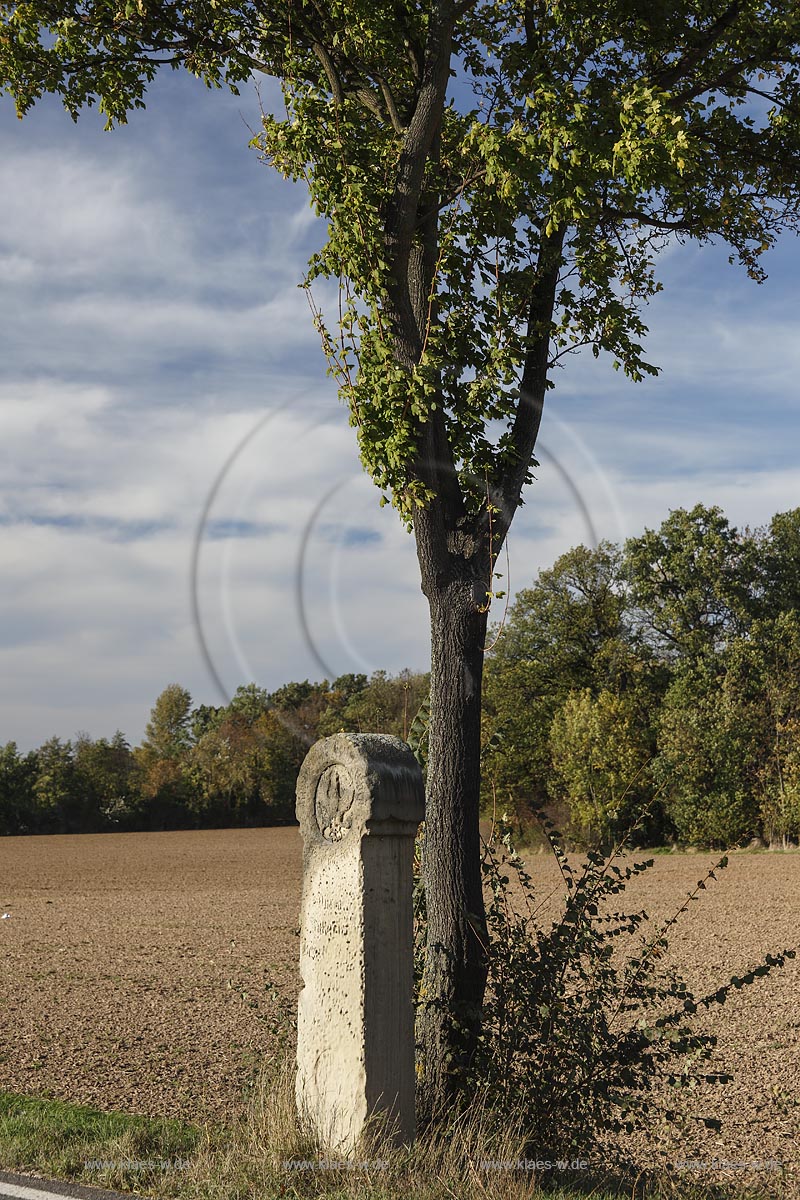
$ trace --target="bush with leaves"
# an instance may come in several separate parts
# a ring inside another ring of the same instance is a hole
[[[678,1091],[673,1104],[660,1084],[693,1088],[697,1082],[724,1083],[731,1078],[708,1065],[716,1038],[697,1029],[693,1018],[703,1009],[724,1004],[732,990],[750,984],[795,956],[793,949],[765,957],[755,968],[697,999],[678,973],[664,964],[668,932],[727,862],[723,856],[707,872],[669,920],[645,937],[646,912],[616,912],[616,901],[631,880],[652,868],[653,859],[634,863],[623,859],[628,837],[606,855],[591,851],[580,870],[570,865],[560,835],[541,811],[538,816],[560,867],[566,893],[563,909],[548,928],[540,919],[542,903],[504,820],[484,850],[483,865],[487,902],[489,976],[478,1048],[464,1083],[471,1104],[480,1098],[499,1126],[526,1113],[531,1156],[552,1161],[592,1157],[591,1151],[602,1148],[604,1165],[621,1171],[630,1165],[623,1135],[646,1128],[651,1147],[657,1124],[685,1119]],[[424,893],[419,885],[415,893],[417,968],[419,973],[425,918]],[[693,1118],[716,1130],[721,1125],[712,1115]]]

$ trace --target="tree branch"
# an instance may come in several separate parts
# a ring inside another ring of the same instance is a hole
[[[322,65],[329,83],[334,101],[337,105],[341,105],[344,99],[344,95],[340,79],[328,52],[321,42],[315,41],[313,44],[313,50]]]
[[[756,95],[769,101],[777,107],[791,112],[791,106],[787,104],[773,94],[754,87],[748,84],[746,88],[747,93]]]
[[[614,221],[635,221],[640,224],[669,232],[691,233],[695,227],[693,222],[687,219],[674,221],[654,217],[636,210],[626,211],[604,206],[601,212],[600,221],[607,217]]]
[[[386,105],[386,108],[392,127],[397,134],[401,136],[406,133],[407,127],[401,118],[391,89],[382,76],[376,76],[379,85]]]
[[[735,82],[738,77],[751,68],[758,67],[765,69],[771,56],[779,49],[779,38],[773,38],[741,61],[733,64],[713,80],[704,80],[672,97],[672,101],[674,106],[693,100],[705,92],[723,90]],[[749,86],[742,81],[741,85],[744,89]]]
[[[528,316],[527,334],[530,344],[526,353],[520,386],[520,396],[511,432],[513,460],[505,469],[499,483],[490,489],[491,501],[500,511],[494,522],[494,529],[499,534],[498,549],[512,521],[531,463],[541,421],[548,376],[552,319],[560,270],[565,231],[560,229],[542,238]],[[489,513],[481,517],[484,532],[488,533]]]
[[[740,0],[735,0],[706,31],[701,39],[692,49],[687,51],[678,61],[654,76],[654,81],[660,89],[669,90],[699,64],[721,35],[727,31],[740,15],[741,9]]]
[[[385,123],[386,115],[382,107],[379,99],[377,95],[373,90],[362,83],[352,89],[352,93],[358,101],[382,123]]]
[[[391,305],[400,360],[410,369],[419,361],[427,312],[414,312],[409,290],[409,263],[429,153],[439,131],[450,74],[451,43],[453,27],[452,9],[450,2],[439,2],[430,28],[425,49],[425,66],[414,109],[407,126],[400,155],[395,186],[387,207],[384,225],[386,246],[392,263]]]

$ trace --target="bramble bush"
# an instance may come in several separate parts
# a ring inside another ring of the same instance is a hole
[[[715,862],[669,920],[647,936],[647,913],[618,911],[619,900],[630,881],[652,868],[654,859],[626,863],[624,854],[645,813],[610,853],[590,852],[579,870],[570,864],[560,834],[542,812],[536,813],[558,863],[565,888],[563,907],[551,924],[542,919],[543,902],[512,840],[512,831],[504,816],[484,849],[483,864],[487,909],[489,975],[478,1044],[462,1080],[464,1100],[490,1114],[499,1131],[523,1111],[531,1157],[544,1160],[590,1159],[601,1146],[605,1167],[621,1172],[632,1165],[624,1136],[646,1128],[651,1149],[659,1127],[688,1120],[679,1089],[695,1087],[698,1081],[723,1084],[732,1078],[709,1067],[715,1037],[698,1029],[694,1018],[704,1009],[724,1005],[731,991],[751,984],[794,957],[794,949],[767,956],[757,966],[699,998],[665,961],[669,935],[679,919],[727,864],[725,856]],[[424,894],[419,882],[415,892],[417,983],[421,976],[425,926]],[[721,1123],[711,1114],[692,1118],[715,1130]]]

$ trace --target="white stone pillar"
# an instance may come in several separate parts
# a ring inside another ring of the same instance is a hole
[[[301,913],[300,969],[303,985],[299,999],[296,1095],[299,1114],[310,1122],[324,1148],[343,1156],[356,1152],[366,1120],[373,1112],[388,1114],[402,1143],[414,1138],[413,887],[413,847],[417,827],[424,815],[424,789],[420,768],[407,744],[391,736],[341,733],[315,743],[301,766],[297,783],[297,814],[304,842],[304,868]]]

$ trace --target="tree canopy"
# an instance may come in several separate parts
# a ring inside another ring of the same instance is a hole
[[[797,737],[800,726],[800,619],[795,602],[797,509],[775,515],[766,529],[738,530],[717,507],[697,506],[672,511],[657,529],[648,529],[619,548],[606,543],[594,550],[576,546],[518,594],[508,613],[504,638],[495,629],[485,677],[484,745],[493,748],[485,763],[484,803],[494,806],[497,799],[523,820],[531,805],[549,808],[579,845],[606,845],[649,806],[650,816],[640,827],[641,840],[727,847],[758,837],[772,845],[800,836],[800,782]]]
[[[95,103],[112,125],[143,104],[147,87],[160,66],[183,67],[212,86],[238,87],[255,72],[280,79],[287,113],[266,115],[258,143],[266,158],[287,176],[306,181],[313,205],[328,222],[328,242],[311,263],[307,284],[322,274],[340,280],[344,306],[333,327],[316,311],[326,353],[351,411],[366,468],[407,517],[431,495],[445,496],[461,512],[507,527],[529,473],[548,371],[569,351],[583,345],[606,352],[634,379],[656,369],[643,357],[641,305],[660,287],[653,272],[658,249],[668,237],[722,240],[755,279],[763,278],[762,256],[783,229],[796,227],[800,191],[799,12],[788,0],[655,0],[614,0],[602,9],[574,0],[400,4],[214,3],[167,4],[148,0],[74,0],[70,3],[0,3],[0,83],[24,114],[44,92],[58,93],[71,115]]]

